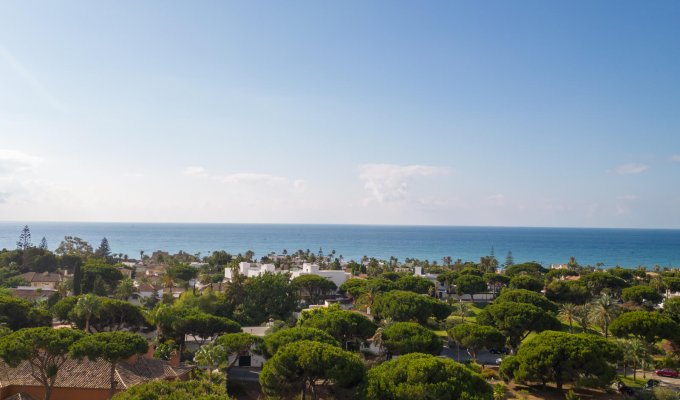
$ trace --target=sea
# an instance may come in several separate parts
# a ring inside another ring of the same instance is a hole
[[[364,256],[386,259],[394,256],[400,261],[410,258],[442,262],[442,258],[449,256],[454,260],[479,261],[480,257],[494,254],[502,264],[510,250],[515,262],[536,261],[546,266],[565,263],[573,256],[580,265],[594,265],[603,263],[604,268],[617,266],[632,267],[643,266],[680,267],[680,230],[664,229],[553,228],[518,227],[424,226],[318,225],[268,224],[120,223],[43,222],[0,222],[0,248],[14,249],[21,230],[25,224],[29,224],[33,243],[37,245],[42,237],[46,238],[49,248],[54,250],[65,236],[77,236],[89,242],[96,248],[104,236],[108,239],[112,252],[126,254],[131,258],[139,258],[141,250],[146,254],[159,250],[175,253],[181,250],[193,254],[208,255],[217,249],[236,254],[252,250],[258,258],[273,252],[280,254],[285,250],[291,254],[299,249],[328,254],[335,250],[335,256],[341,256],[346,260],[359,260]]]

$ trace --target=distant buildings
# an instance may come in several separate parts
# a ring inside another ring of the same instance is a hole
[[[351,273],[340,270],[321,270],[318,265],[310,263],[304,263],[301,269],[292,269],[288,270],[276,269],[274,264],[263,264],[257,263],[239,262],[238,273],[248,277],[256,277],[268,272],[271,273],[290,273],[292,279],[304,275],[317,275],[331,280],[338,287],[351,277]],[[225,268],[225,280],[231,281],[233,272],[231,268]]]
[[[61,274],[57,273],[49,272],[44,272],[40,273],[36,272],[29,272],[19,275],[19,276],[27,282],[29,286],[37,288],[50,289],[56,289],[58,284],[62,282],[64,278]]]

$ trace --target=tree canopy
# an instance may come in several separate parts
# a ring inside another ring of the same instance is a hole
[[[581,305],[589,301],[592,296],[590,292],[586,286],[578,281],[566,281],[558,280],[550,283],[546,288],[545,296],[550,300],[559,303],[569,303]]]
[[[206,381],[196,380],[190,380],[186,381],[176,380],[171,381],[163,380],[155,380],[137,385],[117,394],[112,398],[115,400],[228,400],[232,398],[227,395],[226,389],[224,385],[214,385]]]
[[[54,329],[50,327],[38,327],[36,328],[24,328],[0,338],[0,358],[12,367],[17,367],[21,362],[26,361],[30,363],[32,372],[31,376],[44,387],[44,400],[50,400],[51,392],[61,367],[67,359],[71,346],[85,334],[81,331],[70,329]]]
[[[497,328],[471,323],[461,323],[448,330],[449,336],[461,346],[466,348],[473,360],[477,360],[477,352],[484,348],[490,349],[503,347],[506,340],[502,333]]]
[[[447,304],[429,296],[421,295],[411,292],[394,290],[378,296],[374,304],[373,311],[378,318],[389,318],[395,321],[417,321],[424,324],[429,318],[433,317],[439,320],[443,319],[451,314],[452,308]]]
[[[318,308],[316,309],[304,312],[298,322],[298,326],[314,328],[327,332],[329,334],[339,342],[344,343],[347,341],[358,340],[363,341],[370,337],[374,334],[377,327],[372,321],[363,315],[356,312],[338,309]]]
[[[493,303],[482,310],[477,317],[477,322],[483,325],[488,325],[496,327],[507,339],[507,343],[511,348],[516,349],[524,338],[532,331],[539,332],[552,329],[557,330],[561,328],[561,323],[551,314],[531,304],[509,302]]]
[[[301,275],[293,279],[291,282],[292,287],[297,291],[300,299],[307,298],[311,304],[316,304],[325,298],[325,296],[335,291],[337,287],[334,282],[324,277],[317,275],[310,274],[308,275]]]
[[[631,336],[637,337],[649,343],[653,343],[664,338],[675,341],[680,340],[680,325],[668,317],[657,312],[637,311],[622,314],[612,322],[609,328],[613,335],[620,337]]]
[[[92,360],[100,358],[104,360],[110,364],[109,379],[110,383],[109,398],[112,398],[116,389],[116,364],[125,360],[136,354],[144,354],[148,349],[148,344],[145,338],[138,334],[124,331],[116,331],[114,332],[106,332],[93,334],[84,336],[72,345],[71,350],[71,354],[76,358],[86,357]]]
[[[264,337],[264,347],[263,352],[265,356],[269,358],[276,354],[277,351],[284,346],[291,343],[304,340],[310,340],[340,347],[340,343],[328,333],[319,329],[301,326],[297,326],[295,327],[283,329]]]
[[[436,288],[435,287],[434,283],[430,280],[426,278],[418,276],[409,275],[405,275],[398,278],[394,283],[394,288],[400,290],[409,291],[421,294],[427,294]]]
[[[426,400],[430,399],[449,400],[492,400],[492,389],[481,377],[462,365],[452,360],[419,353],[411,353],[381,364],[369,370],[366,396],[367,400]]]
[[[273,357],[265,363],[259,378],[263,393],[268,396],[288,397],[293,395],[302,394],[302,399],[308,391],[313,398],[317,398],[317,387],[321,381],[325,385],[331,385],[336,392],[344,389],[351,392],[356,391],[365,380],[366,371],[361,359],[356,355],[329,344],[312,341],[304,340],[289,344],[279,349]]]
[[[547,311],[555,313],[558,311],[558,306],[544,296],[536,292],[524,289],[504,289],[498,297],[494,300],[494,304],[497,304],[505,302],[513,302],[531,304]]]
[[[474,294],[484,292],[487,290],[486,280],[481,276],[469,274],[461,274],[455,281],[456,292],[458,295],[469,294],[473,300],[474,298]]]
[[[609,383],[616,375],[615,363],[622,358],[622,354],[618,346],[614,343],[598,336],[585,334],[572,334],[564,332],[550,331],[545,331],[527,340],[519,349],[516,356],[507,357],[501,365],[502,373],[507,376],[511,375],[520,382],[540,382],[544,385],[548,382],[555,382],[560,390],[564,383],[574,382],[578,377],[585,376],[599,380],[604,384]]]
[[[410,353],[423,353],[435,355],[439,355],[443,349],[442,341],[435,333],[419,324],[411,322],[396,322],[385,328],[382,333],[383,346],[392,354],[399,355]]]
[[[15,330],[31,327],[51,326],[52,319],[48,312],[42,309],[36,307],[31,303],[27,301],[13,297],[0,295],[0,323],[5,325],[8,329]]]
[[[649,286],[643,285],[637,285],[632,287],[624,288],[621,292],[621,300],[633,302],[640,305],[646,302],[650,302],[653,304],[659,303],[663,300],[663,296],[655,289]]]
[[[512,277],[509,283],[508,287],[512,289],[524,289],[529,290],[535,292],[539,292],[543,289],[544,285],[543,280],[534,277],[529,275],[517,275]]]

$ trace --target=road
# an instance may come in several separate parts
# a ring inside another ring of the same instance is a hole
[[[440,355],[445,356],[452,359],[456,361],[463,362],[467,361],[471,359],[465,348],[460,348],[460,352],[458,350],[455,345],[452,347],[445,346],[440,354]],[[477,361],[479,364],[490,365],[496,365],[496,359],[504,357],[503,355],[489,353],[486,349],[478,352],[477,357]],[[460,361],[458,358],[458,352],[460,355]]]
[[[237,367],[233,367],[233,368],[229,370],[228,377],[229,380],[238,381],[242,381],[259,382],[259,374],[260,370],[258,369]]]

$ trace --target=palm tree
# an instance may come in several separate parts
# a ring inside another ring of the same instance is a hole
[[[621,340],[624,359],[624,378],[626,375],[626,368],[627,364],[631,364],[633,371],[633,378],[636,383],[636,374],[638,366],[643,367],[643,377],[646,377],[645,368],[644,368],[651,360],[651,358],[648,347],[642,340],[638,339]]]
[[[592,310],[592,306],[589,304],[580,305],[575,307],[575,313],[573,318],[576,322],[581,328],[584,333],[587,332],[590,322],[590,314]]]
[[[608,294],[603,294],[592,303],[592,309],[590,315],[592,321],[596,324],[600,326],[605,337],[608,338],[608,333],[609,325],[618,313],[618,306],[613,297]]]
[[[212,384],[212,371],[225,362],[225,355],[226,353],[221,345],[211,343],[203,346],[197,351],[194,357],[194,360],[198,365],[207,367],[208,371],[208,379],[210,384]]]
[[[577,306],[572,303],[565,303],[560,306],[559,314],[558,315],[561,320],[568,322],[569,328],[570,333],[573,333],[573,321],[575,318],[577,311]]]
[[[372,336],[372,341],[373,345],[377,347],[379,355],[382,356],[384,352],[384,344],[383,331],[383,327],[378,327],[373,337]]]
[[[101,309],[102,303],[100,298],[92,294],[88,294],[79,298],[74,309],[75,314],[80,317],[85,319],[85,324],[84,331],[89,333],[90,327],[90,322],[92,318],[98,316]]]

